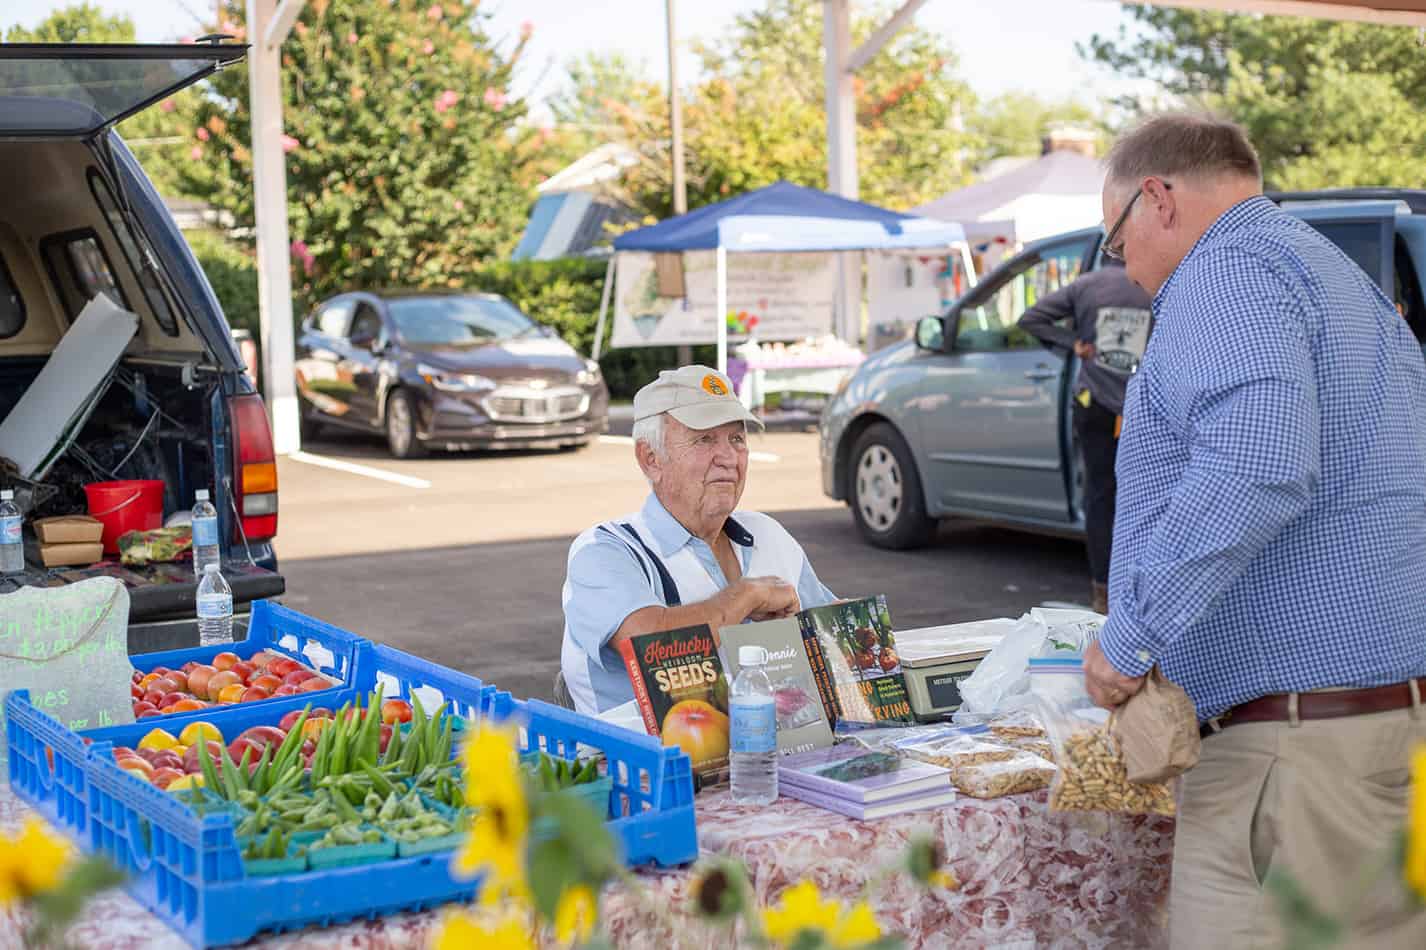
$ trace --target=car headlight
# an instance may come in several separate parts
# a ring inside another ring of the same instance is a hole
[[[578,385],[585,386],[593,385],[597,383],[601,380],[601,370],[599,364],[593,360],[585,360],[585,368],[576,374],[575,380]]]
[[[495,382],[480,375],[454,373],[419,363],[417,367],[417,374],[425,381],[439,390],[447,392],[468,392],[481,391],[495,388]]]

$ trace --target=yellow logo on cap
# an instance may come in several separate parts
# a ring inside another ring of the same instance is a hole
[[[708,374],[703,379],[701,385],[702,389],[712,395],[717,396],[728,396],[729,392],[726,386],[720,378],[712,374]]]

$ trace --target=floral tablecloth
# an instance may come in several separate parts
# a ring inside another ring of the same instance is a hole
[[[910,946],[932,948],[1152,948],[1163,944],[1173,827],[1170,819],[1096,815],[1065,816],[1048,813],[1044,792],[986,801],[963,797],[949,807],[861,823],[785,798],[766,808],[737,807],[724,793],[712,792],[698,798],[700,844],[705,852],[739,857],[748,867],[758,899],[768,905],[789,883],[809,877],[826,893],[847,901],[860,897],[867,883],[900,858],[911,835],[927,831],[940,840],[961,889],[924,892],[903,875],[891,875],[874,890],[873,908],[884,929],[905,935]],[[732,933],[690,927],[684,915],[692,874],[688,870],[640,873],[641,894],[617,886],[605,897],[605,923],[617,947],[669,950],[678,947],[728,947],[737,943]],[[380,950],[421,947],[440,918],[438,912],[403,915],[258,940],[252,946],[286,950]],[[116,892],[96,901],[70,935],[76,946],[120,950],[179,950],[187,945],[127,896]],[[0,826],[11,831],[21,823],[27,809],[0,785]],[[13,912],[0,911],[0,949],[20,948],[20,923]]]

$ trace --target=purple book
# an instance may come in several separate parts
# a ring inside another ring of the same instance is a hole
[[[779,785],[804,789],[860,804],[868,804],[928,791],[950,789],[950,770],[934,765],[900,758],[892,754],[872,751],[851,743],[782,757],[779,763]]]
[[[862,821],[868,821],[922,809],[943,807],[956,801],[956,791],[952,788],[924,790],[868,804],[852,801],[832,795],[828,795],[794,785],[779,786],[781,793],[791,798]]]

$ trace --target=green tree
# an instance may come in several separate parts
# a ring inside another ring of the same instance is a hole
[[[820,189],[827,186],[822,53],[822,4],[814,0],[767,0],[763,8],[737,16],[726,35],[714,42],[693,44],[702,65],[702,78],[684,91],[685,152],[690,206],[694,208],[783,179]],[[943,38],[920,28],[905,29],[859,73],[855,88],[862,198],[893,207],[908,207],[931,199],[968,181],[978,148],[975,137],[961,130],[961,115],[970,111],[974,100],[968,87],[955,76],[955,55]],[[635,209],[652,217],[666,217],[672,210],[669,116],[663,84],[636,79],[609,59],[585,64],[566,100],[585,124],[610,130],[603,140],[624,142],[640,160],[610,191]],[[889,12],[881,9],[853,17],[853,42],[864,41]]]
[[[507,93],[512,71],[528,39],[528,29],[510,50],[500,50],[485,31],[486,19],[473,0],[310,0],[283,48],[284,141],[296,294],[304,305],[339,289],[354,286],[460,286],[479,261],[507,254],[524,226],[530,195],[517,178],[518,142],[510,131],[525,114],[524,104]],[[231,211],[240,227],[253,224],[252,164],[247,71],[235,68],[216,75],[199,101],[188,137],[191,158],[179,172],[184,190]],[[241,4],[229,2],[227,13],[240,40],[244,39]]]
[[[1043,138],[1049,128],[1056,123],[1067,123],[1102,131],[1105,125],[1093,108],[1073,100],[1051,101],[1027,92],[1012,91],[1000,95],[982,104],[969,118],[968,127],[983,143],[981,155],[983,161],[1009,156],[1032,156],[1040,154]]]
[[[1426,172],[1426,117],[1418,107],[1426,90],[1426,62],[1413,29],[1285,17],[1257,17],[1175,10],[1136,5],[1125,8],[1132,22],[1113,37],[1095,36],[1081,52],[1124,75],[1154,80],[1188,104],[1219,112],[1243,123],[1259,151],[1269,188],[1304,188],[1417,184]]]

